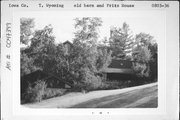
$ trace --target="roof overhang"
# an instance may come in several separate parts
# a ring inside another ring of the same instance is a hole
[[[103,70],[100,72],[107,73],[116,73],[129,74],[134,74],[134,71],[131,69],[124,69],[112,68],[108,68]]]

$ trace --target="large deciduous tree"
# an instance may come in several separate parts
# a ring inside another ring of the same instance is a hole
[[[151,61],[155,61],[157,58],[157,44],[153,36],[150,35],[145,33],[140,33],[136,35],[135,39],[135,43],[137,47],[142,46],[143,47],[147,47],[150,51],[152,56],[151,57]]]
[[[150,35],[145,33],[140,33],[136,35],[135,40],[135,45],[132,54],[133,60],[134,60],[140,63],[138,63],[134,64],[134,68],[138,76],[139,75],[141,77],[148,77],[154,79],[158,78],[157,77],[157,44],[153,37],[153,36]]]
[[[102,21],[100,18],[96,17],[87,17],[85,18],[76,18],[75,21],[76,21],[75,26],[76,30],[75,34],[75,38],[73,42],[74,50],[74,54],[76,55],[74,61],[75,59],[76,64],[73,65],[77,66],[75,65],[79,66],[77,67],[78,69],[76,73],[79,75],[78,80],[81,81],[82,84],[86,84],[86,86],[97,87],[100,82],[97,82],[101,79],[95,74],[99,72],[101,68],[105,67],[109,60],[110,53],[105,49],[102,49],[98,48],[98,41],[97,43],[99,36],[99,30],[98,28],[102,25]]]
[[[97,47],[97,41],[99,36],[98,33],[98,29],[102,24],[102,22],[100,18],[94,17],[89,17],[85,18],[76,18],[75,21],[76,21],[75,28],[78,30],[75,33],[74,45],[78,48],[76,49],[81,49],[80,53],[79,54],[85,58],[83,58],[86,62],[86,66],[92,71],[96,71],[96,65],[95,67],[97,56],[98,58]],[[84,52],[81,52],[82,51]]]
[[[27,50],[29,46],[28,46],[30,42],[31,38],[29,38],[33,36],[33,34],[34,30],[33,32],[34,24],[34,19],[28,18],[21,18],[20,21],[20,41],[21,45],[26,46],[24,47],[19,48],[21,49],[21,59],[20,57],[21,61],[21,76],[25,75],[26,74],[30,73],[36,69],[37,68],[33,65],[34,59],[29,56],[28,55],[29,52]]]
[[[33,38],[31,39],[31,43],[29,48],[29,53],[28,55],[34,59],[34,65],[45,71],[50,72],[54,71],[54,67],[56,62],[56,50],[55,39],[53,35],[52,36],[53,29],[51,25],[47,26],[45,26],[44,29],[35,31]]]

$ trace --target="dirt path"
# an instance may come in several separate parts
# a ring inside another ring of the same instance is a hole
[[[85,94],[78,92],[71,93],[58,97],[45,100],[39,103],[27,104],[22,106],[24,106],[34,108],[66,108],[70,107],[77,108],[90,108],[94,107],[105,108],[119,107],[117,108],[124,107],[156,107],[157,105],[157,83],[153,83],[151,84],[134,87],[122,89],[111,90],[107,90],[93,91]]]

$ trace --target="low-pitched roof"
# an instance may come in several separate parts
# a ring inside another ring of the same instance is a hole
[[[126,69],[112,68],[107,68],[105,69],[101,72],[108,73],[117,73],[130,74],[134,74],[134,71],[131,69]]]
[[[122,60],[112,59],[111,64],[107,67],[110,68],[114,68],[127,69],[131,69],[132,67],[132,61],[126,60]]]
[[[108,68],[101,70],[101,72],[106,73],[117,73],[130,74],[134,74],[134,70],[132,69],[133,61],[125,60],[121,60],[113,59],[108,67]]]

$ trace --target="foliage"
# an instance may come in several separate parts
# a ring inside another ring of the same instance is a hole
[[[21,18],[20,21],[20,40],[21,44],[29,45],[28,44],[30,40],[30,37],[33,33],[33,29],[35,25],[34,20],[35,19],[29,18]]]
[[[91,90],[96,89],[100,87],[102,83],[102,81],[100,77],[94,75],[94,73],[87,69],[84,69],[83,72],[82,76],[83,74],[82,78],[83,77],[82,85],[85,87],[83,89],[87,90]]]
[[[128,87],[133,86],[131,82],[133,82],[129,80],[125,81],[114,80],[112,81],[104,81],[103,84],[98,88],[104,90],[116,89],[120,89]]]
[[[33,65],[34,59],[29,56],[28,57],[28,52],[26,52],[28,47],[27,45],[29,45],[30,41],[30,37],[34,36],[33,35],[34,21],[34,19],[30,18],[21,18],[20,21],[20,40],[21,44],[25,45],[27,47],[21,48],[21,76],[25,75],[26,74],[30,73],[35,70],[36,70],[36,67]]]
[[[154,41],[154,37],[148,34],[144,33],[140,33],[136,35],[135,40],[135,45],[138,47],[146,47],[150,50],[151,54],[151,61],[155,61],[157,58],[157,44],[155,40]]]
[[[141,63],[134,63],[133,68],[136,73],[137,76],[140,77],[149,77],[149,71],[150,73],[149,69],[149,66],[147,64]]]
[[[148,47],[137,46],[134,50],[133,48],[133,58],[135,61],[147,63],[151,60],[151,55],[152,57],[150,50],[149,51]]]
[[[137,75],[137,76],[142,77],[146,77],[144,78],[150,77],[152,79],[156,79],[157,77],[157,44],[152,36],[148,34],[143,33],[137,34],[135,40],[135,46],[133,50],[132,56],[134,61],[140,62],[133,65],[133,68],[135,71]],[[153,63],[154,65],[151,64]]]
[[[151,53],[149,49],[147,48],[149,47],[143,47],[139,46],[135,48],[133,52],[133,59],[139,63],[135,63],[133,64],[133,68],[137,76],[142,77],[149,77],[150,72],[149,67],[149,62],[151,59]]]
[[[99,46],[98,46],[97,52],[98,50],[98,56],[96,64],[97,70],[100,71],[107,68],[111,62],[112,58],[112,51],[108,51],[108,50],[107,46],[103,45]]]
[[[75,33],[75,40],[76,40],[82,43],[85,43],[86,45],[90,45],[90,46],[95,44],[96,43],[99,36],[98,33],[98,29],[102,24],[102,20],[100,18],[96,17],[85,17],[81,18],[76,18],[75,20],[76,24],[75,22],[75,27],[77,31]]]
[[[43,97],[45,94],[46,86],[47,86],[45,82],[46,81],[39,80],[35,82],[35,85],[29,84],[29,88],[28,86],[27,90],[25,94],[25,97],[23,99],[27,102],[40,102],[43,98]]]
[[[21,76],[28,74],[36,70],[37,69],[33,64],[34,61],[33,58],[26,56],[28,55],[22,52],[21,53],[21,57],[20,55],[21,59],[21,64],[20,62],[21,66]]]
[[[151,44],[155,44],[156,43],[153,37],[153,36],[150,35],[145,33],[141,33],[137,34],[135,38],[136,40],[136,44],[143,46],[149,46]]]
[[[56,46],[54,42],[54,37],[52,35],[53,28],[49,25],[49,26],[44,27],[44,29],[35,31],[35,33],[32,39],[31,38],[31,43],[29,48],[29,52],[28,55],[32,58],[34,59],[34,65],[43,70],[49,72],[53,71],[55,65],[55,61],[56,53],[55,55],[56,50]]]
[[[65,81],[70,81],[68,82],[74,83],[75,79],[75,69],[76,61],[73,60],[75,60],[75,56],[72,52],[71,50],[70,52],[67,56],[65,53],[65,49],[63,44],[59,44],[56,48],[55,63],[53,72],[56,76]],[[76,67],[78,67],[77,65]]]
[[[24,103],[29,102],[39,102],[44,99],[53,98],[51,97],[59,96],[63,95],[66,91],[65,89],[59,89],[51,88],[47,88],[47,83],[46,85],[45,81],[41,80],[39,80],[35,82],[33,86],[33,84],[29,84],[29,85],[25,93],[24,92],[24,96],[22,96],[22,101],[26,102]]]
[[[78,30],[75,33],[75,38],[73,42],[73,44],[76,48],[77,49],[81,50],[77,52],[80,52],[78,56],[79,56],[80,59],[83,58],[85,64],[87,65],[84,67],[88,67],[91,71],[97,72],[95,64],[96,64],[96,60],[98,56],[97,49],[97,41],[99,36],[98,35],[98,29],[102,24],[102,22],[100,18],[96,17],[89,17],[85,18],[76,18],[75,21],[76,22],[75,27]]]
[[[46,99],[54,97],[63,95],[66,91],[65,89],[61,89],[51,88],[46,88],[44,94],[43,99]]]
[[[125,23],[124,22],[122,28],[120,28],[112,27],[110,33],[111,34],[110,37],[110,46],[113,52],[112,55],[113,56],[116,58],[120,58],[125,59],[128,55],[129,54],[131,53],[131,50],[133,46],[133,37],[131,33],[130,32],[129,25]]]
[[[106,46],[99,46],[97,45],[98,35],[98,28],[102,25],[102,21],[100,18],[94,17],[91,18],[89,17],[85,18],[76,18],[75,21],[76,21],[75,28],[77,28],[77,30],[75,33],[75,38],[73,42],[74,50],[75,51],[73,51],[76,56],[74,59],[76,66],[78,65],[78,70],[73,73],[77,73],[77,79],[78,85],[81,84],[80,86],[86,86],[86,89],[95,89],[99,87],[101,85],[102,81],[100,77],[96,74],[102,69],[106,67],[110,64],[111,58],[111,52],[107,50]]]

